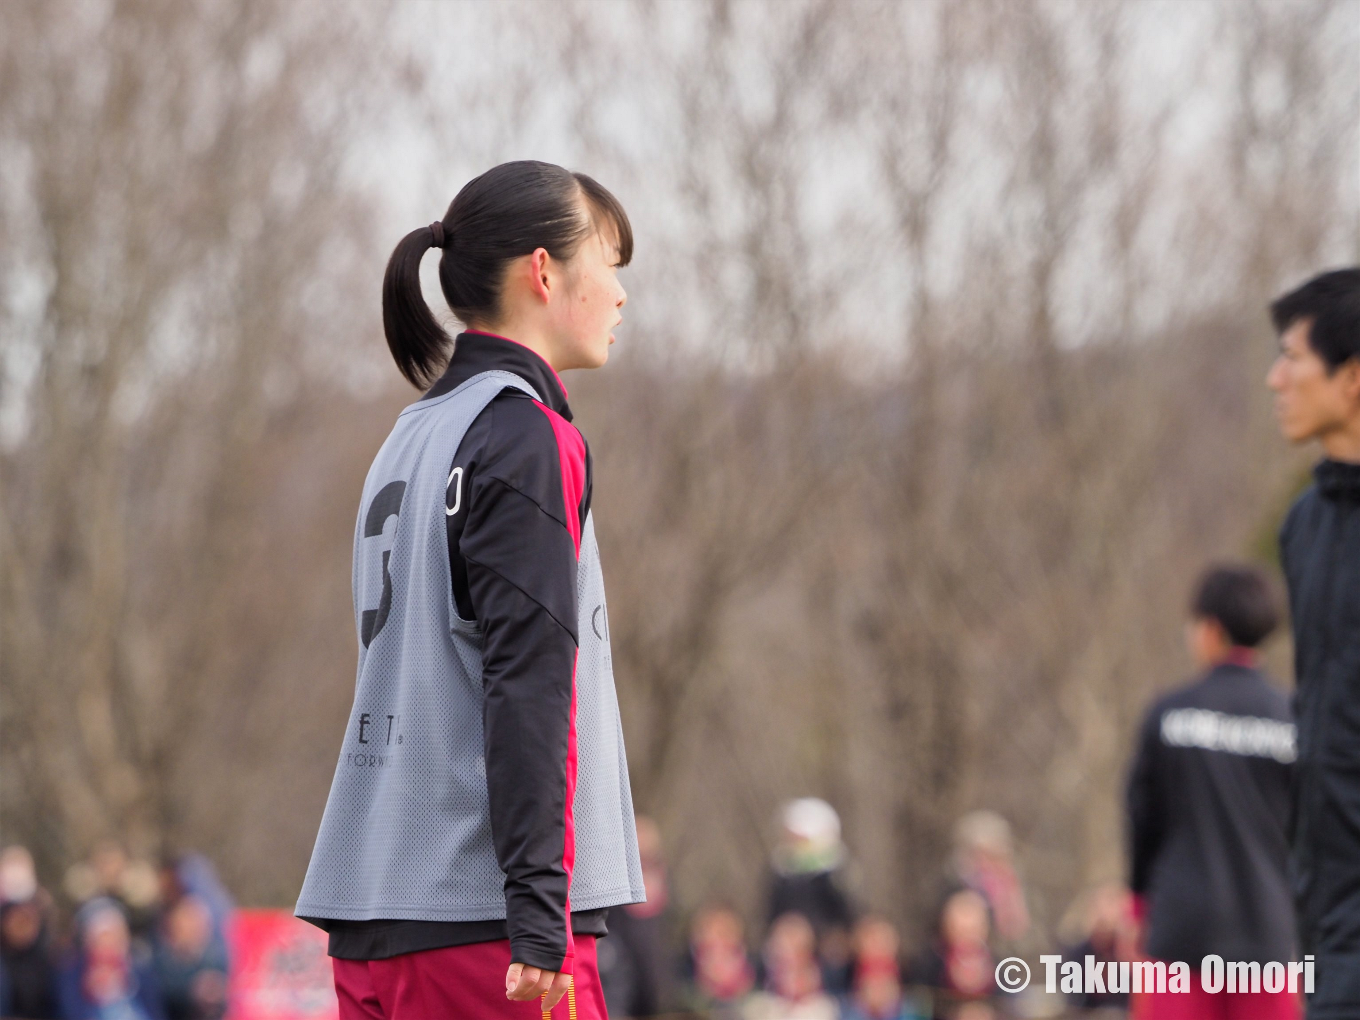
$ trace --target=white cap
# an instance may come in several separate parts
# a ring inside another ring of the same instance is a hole
[[[828,846],[838,844],[841,836],[841,827],[838,814],[830,804],[820,798],[800,798],[789,802],[784,806],[782,816],[783,826],[790,834],[819,846]]]
[[[37,882],[33,859],[26,848],[17,845],[6,848],[0,855],[0,901],[9,902],[22,902],[30,899],[37,893]]]

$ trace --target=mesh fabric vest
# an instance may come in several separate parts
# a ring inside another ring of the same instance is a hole
[[[326,808],[296,910],[299,916],[353,920],[385,918],[445,921],[495,920],[505,917],[504,880],[492,843],[483,743],[481,657],[478,623],[459,619],[453,600],[446,527],[447,473],[467,429],[491,400],[506,387],[539,397],[528,383],[509,372],[493,371],[476,376],[444,396],[417,402],[404,410],[368,472],[355,533],[353,587],[359,647],[355,698]],[[577,781],[573,806],[576,851],[569,893],[572,910],[589,910],[644,898],[620,718],[613,681],[603,583],[592,518],[588,516],[581,534],[577,579],[579,652],[576,676]]]

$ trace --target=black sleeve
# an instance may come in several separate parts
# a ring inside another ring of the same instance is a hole
[[[555,971],[572,970],[568,896],[570,859],[567,788],[576,651],[577,548],[566,524],[561,454],[547,414],[530,399],[504,394],[489,405],[489,431],[464,495],[468,502],[458,545],[465,564],[469,599],[482,633],[485,755],[492,830],[498,861],[506,876],[507,925],[514,961]]]
[[[1128,833],[1130,864],[1130,888],[1136,894],[1145,894],[1149,883],[1151,868],[1162,838],[1162,805],[1157,786],[1156,760],[1159,749],[1159,730],[1160,710],[1155,705],[1143,722],[1130,772],[1127,793]]]

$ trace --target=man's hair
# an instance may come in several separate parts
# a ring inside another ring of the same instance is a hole
[[[1215,620],[1221,625],[1234,645],[1255,648],[1276,629],[1280,614],[1274,588],[1264,572],[1254,566],[1231,564],[1219,564],[1209,567],[1201,577],[1191,603],[1191,613],[1195,618]]]
[[[1283,333],[1298,321],[1307,320],[1311,323],[1308,332],[1308,343],[1325,363],[1330,374],[1351,358],[1360,357],[1360,266],[1331,271],[1318,275],[1296,289],[1277,298],[1269,308],[1276,332]]]

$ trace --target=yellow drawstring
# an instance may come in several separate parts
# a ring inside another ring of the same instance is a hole
[[[577,1009],[574,991],[574,980],[568,986],[566,996],[568,1004],[568,1014],[569,1020],[577,1020]],[[551,1020],[551,1015],[550,1011],[546,1009],[542,1009],[542,1020]],[[542,1001],[546,1001],[547,993],[543,994]]]

